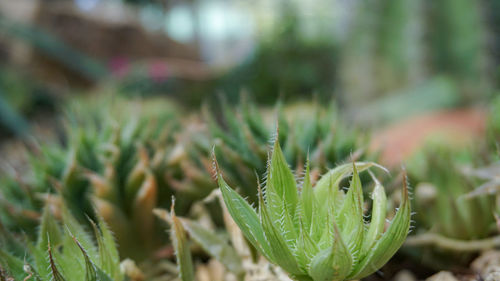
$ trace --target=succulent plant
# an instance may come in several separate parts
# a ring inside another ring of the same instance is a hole
[[[257,212],[235,191],[226,183],[217,166],[217,179],[226,207],[246,238],[266,259],[282,268],[295,280],[346,280],[362,278],[376,271],[390,259],[403,243],[410,229],[411,208],[406,185],[404,185],[401,205],[386,230],[386,195],[383,187],[377,182],[372,196],[373,200],[370,223],[365,222],[365,215],[362,187],[358,172],[377,165],[370,162],[359,162],[341,165],[330,171],[319,180],[313,189],[308,165],[306,169],[301,191],[297,187],[296,178],[290,170],[280,146],[279,141],[275,141],[268,166],[265,190],[259,190],[259,208]],[[353,178],[349,189],[346,193],[339,188],[340,181],[351,174]]]
[[[490,143],[488,144],[493,147],[494,147],[498,150],[500,147],[500,98],[498,97],[494,99],[491,102],[489,118],[487,126],[487,134],[488,134],[487,138]]]
[[[441,270],[456,266],[468,264],[476,253],[499,246],[495,220],[495,202],[493,196],[472,196],[477,192],[476,187],[485,182],[467,172],[480,158],[478,153],[460,149],[461,150],[450,148],[449,144],[434,144],[429,146],[409,163],[410,178],[416,183],[414,201],[416,214],[415,234],[408,237],[406,244],[403,250],[410,257],[422,263],[431,268]]]
[[[366,141],[366,134],[346,127],[341,122],[336,106],[332,104],[326,108],[317,104],[302,106],[289,105],[285,106],[279,104],[275,110],[268,111],[260,110],[250,102],[243,102],[236,108],[231,108],[224,103],[219,115],[211,114],[206,110],[204,115],[208,126],[205,132],[198,132],[187,134],[182,142],[187,157],[181,158],[179,162],[186,166],[182,168],[183,173],[190,176],[185,179],[191,181],[190,185],[196,185],[198,189],[209,191],[217,187],[211,178],[211,165],[210,154],[214,143],[219,164],[224,171],[229,184],[239,187],[244,195],[249,197],[252,202],[257,202],[256,190],[254,184],[257,179],[256,174],[264,174],[266,170],[266,163],[270,140],[273,138],[276,122],[268,122],[272,119],[277,120],[280,130],[277,138],[282,146],[286,158],[297,171],[303,170],[306,157],[310,156],[311,174],[315,176],[323,172],[354,155],[358,157],[364,156],[363,145]],[[191,141],[191,145],[185,144]]]
[[[474,240],[488,237],[494,229],[494,220],[493,213],[494,203],[492,198],[470,198],[466,195],[473,191],[479,183],[476,179],[464,175],[463,168],[464,164],[470,164],[472,154],[462,150],[461,152],[439,144],[428,145],[421,154],[415,158],[409,167],[410,176],[417,184],[415,188],[415,203],[417,227],[417,233],[421,230],[434,232],[448,238],[464,240]]]
[[[94,232],[94,238],[80,225],[67,209],[63,210],[62,228],[54,217],[49,206],[43,211],[37,242],[26,239],[22,241],[17,240],[4,230],[0,238],[0,280],[35,280],[44,281],[55,280],[59,281],[66,280],[70,281],[77,280],[103,280],[116,281],[125,280],[120,268],[120,260],[113,236],[105,223],[101,218],[97,218],[97,223],[91,222]]]
[[[32,155],[29,165],[32,174],[21,180],[14,178],[7,178],[1,192],[2,208],[2,220],[9,230],[33,233],[41,213],[41,209],[47,200],[66,205],[74,216],[81,222],[87,222],[86,216],[93,218],[99,214],[108,223],[115,234],[123,257],[132,257],[141,261],[166,240],[160,228],[156,226],[155,219],[152,213],[153,208],[170,206],[170,200],[163,200],[176,193],[166,181],[169,143],[173,142],[170,105],[163,103],[163,108],[155,105],[160,104],[156,101],[150,106],[143,103],[144,111],[133,111],[134,106],[122,101],[115,104],[133,117],[114,115],[113,107],[98,105],[101,109],[74,109],[77,113],[70,116],[70,124],[64,132],[64,142],[60,144],[49,144],[41,146],[38,154]],[[119,124],[112,122],[113,117],[121,120]],[[26,218],[26,214],[30,214],[31,220]]]

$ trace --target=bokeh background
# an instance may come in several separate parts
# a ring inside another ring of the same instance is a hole
[[[242,91],[247,91],[258,103],[273,104],[280,98],[285,101],[310,99],[325,100],[335,98],[338,104],[355,119],[382,122],[433,109],[470,106],[482,104],[495,95],[498,84],[500,0],[412,0],[390,1],[381,0],[355,1],[338,0],[288,1],[191,0],[186,1],[124,0],[0,0],[0,119],[2,136],[23,135],[30,127],[30,123],[50,117],[62,102],[80,95],[97,95],[108,92],[131,97],[160,96],[176,100],[189,109],[198,109],[201,103],[217,102],[218,96],[225,96],[230,103],[238,102]]]

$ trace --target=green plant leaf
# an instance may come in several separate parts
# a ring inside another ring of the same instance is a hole
[[[244,271],[242,266],[242,262],[234,248],[229,245],[227,240],[222,238],[218,235],[208,230],[199,224],[193,221],[185,219],[181,219],[182,223],[192,239],[194,239],[204,250],[223,264],[230,271],[239,276],[244,275]]]
[[[95,263],[91,260],[86,251],[83,247],[74,236],[73,239],[76,244],[81,251],[84,257],[85,263],[85,281],[112,281],[114,280],[94,264]]]
[[[316,281],[344,280],[349,273],[352,267],[353,260],[347,247],[344,243],[335,222],[333,223],[334,231],[333,246],[319,252],[312,260],[308,272],[311,277]]]
[[[319,249],[316,244],[310,236],[309,233],[309,229],[302,225],[300,234],[294,252],[298,263],[300,267],[303,271],[307,272],[308,268],[309,268],[309,264],[313,257],[318,253]]]
[[[367,276],[374,272],[384,265],[395,253],[402,245],[409,231],[411,218],[411,205],[408,196],[408,190],[406,182],[405,180],[402,195],[403,200],[391,224],[387,230],[368,253],[364,257],[360,257],[359,263],[358,263],[353,271],[348,277],[350,279],[359,279]]]
[[[378,180],[372,175],[373,180],[375,181],[375,185],[374,189],[372,193],[372,205],[371,220],[370,225],[364,239],[362,248],[360,256],[364,256],[372,247],[375,242],[380,238],[383,233],[385,224],[387,204],[387,200],[384,188]]]
[[[342,238],[347,243],[351,253],[355,253],[359,254],[359,251],[363,243],[364,228],[363,211],[363,192],[359,176],[356,167],[353,162],[352,167],[353,175],[350,187],[344,199],[344,202],[336,217],[338,224],[342,226],[341,229]],[[352,258],[356,259],[356,255]]]
[[[312,187],[310,176],[310,168],[309,161],[307,161],[305,175],[303,184],[302,189],[300,201],[301,203],[301,215],[304,226],[308,231],[310,230],[313,216],[313,210],[317,205],[315,196]]]
[[[268,212],[267,207],[264,203],[263,195],[260,192],[259,201],[259,212],[265,235],[271,246],[271,250],[276,263],[288,272],[294,275],[302,275],[303,273],[295,259],[292,249],[286,241],[284,235],[274,227],[275,222],[273,222]],[[295,243],[295,241],[290,241],[291,243]]]
[[[279,217],[274,214],[281,214],[283,210],[283,201],[290,217],[293,217],[298,201],[298,193],[295,178],[287,163],[280,146],[279,141],[274,141],[274,147],[272,153],[270,163],[268,170],[266,189],[266,195],[267,203],[270,209],[270,213],[273,219],[284,219]]]
[[[191,253],[189,247],[187,243],[187,239],[185,230],[181,222],[175,215],[172,204],[172,212],[171,216],[172,222],[172,235],[171,235],[176,255],[177,261],[179,268],[179,278],[183,281],[194,281],[194,270],[193,266]]]
[[[98,257],[97,250],[91,235],[84,229],[83,225],[78,222],[73,216],[67,208],[63,207],[62,210],[62,214],[64,225],[69,234],[68,238],[72,239],[71,235],[72,236],[77,237],[80,243],[91,258],[94,259]]]
[[[0,249],[0,262],[2,266],[5,266],[5,269],[8,270],[9,274],[16,280],[22,280],[28,275],[24,270],[24,262],[20,259]]]
[[[100,216],[97,216],[99,225],[96,225],[92,220],[91,223],[92,227],[93,227],[98,246],[99,255],[98,258],[98,264],[101,269],[107,274],[112,277],[116,280],[121,280],[122,278],[119,266],[120,262],[119,256],[115,241],[113,236],[111,232],[104,221]]]
[[[50,242],[48,245],[48,252],[49,262],[52,278],[52,280],[57,281],[64,281],[66,280],[61,273],[57,267],[53,254]]]
[[[41,277],[45,279],[50,277],[52,273],[50,269],[51,267],[50,262],[48,258],[48,250],[50,244],[54,245],[58,245],[62,240],[62,234],[58,224],[55,220],[50,210],[50,206],[47,205],[44,209],[43,212],[38,239],[35,249],[31,251],[33,251],[34,258],[36,263],[37,269]]]
[[[352,172],[353,167],[352,163],[347,163],[339,166],[334,169],[330,170],[327,174],[323,175],[314,188],[314,192],[319,206],[325,206],[326,201],[329,196],[329,190],[333,190],[333,196],[337,199],[338,190],[338,186],[341,180],[350,175],[353,171]],[[354,162],[355,166],[359,173],[373,166],[378,167],[384,170],[386,169],[381,166],[372,162]]]
[[[231,216],[250,243],[264,255],[270,262],[274,261],[270,246],[264,235],[264,230],[255,211],[239,194],[229,187],[220,174],[218,176],[218,182],[224,202]]]

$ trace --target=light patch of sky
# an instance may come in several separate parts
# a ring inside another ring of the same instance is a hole
[[[161,31],[163,28],[163,24],[165,16],[163,9],[162,9],[156,5],[152,4],[150,4],[141,8],[139,12],[139,17],[140,21],[145,28],[150,31]]]
[[[77,7],[83,11],[89,11],[93,9],[100,1],[101,0],[74,0]]]
[[[184,43],[188,43],[193,41],[195,33],[195,25],[192,10],[191,12],[190,7],[184,4],[181,4],[174,7],[168,12],[164,22],[164,26],[165,30],[171,38],[177,41]]]

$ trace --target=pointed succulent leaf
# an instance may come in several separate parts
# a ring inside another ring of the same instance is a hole
[[[292,249],[287,242],[282,232],[277,229],[268,212],[267,206],[265,205],[261,194],[260,196],[259,209],[260,216],[264,231],[265,235],[271,246],[271,251],[276,263],[288,272],[294,275],[299,275],[303,274],[297,262],[293,253]],[[295,241],[291,241],[289,242],[295,243]]]
[[[119,276],[122,280],[121,272],[119,266],[120,262],[120,258],[115,239],[110,229],[106,223],[103,218],[98,215],[97,217],[99,229],[102,235],[103,247],[108,254],[110,258],[109,262],[108,260],[109,265],[105,267],[102,265],[100,266],[104,268],[108,268],[107,272],[112,276]]]
[[[154,221],[153,210],[157,203],[157,197],[158,191],[157,182],[152,172],[148,169],[147,169],[145,178],[140,187],[135,195],[133,202],[132,209],[132,219],[135,227],[138,231],[143,239],[145,243],[151,240],[146,238],[153,236],[154,228]]]
[[[96,248],[94,241],[92,237],[89,233],[83,226],[83,225],[78,222],[69,211],[69,210],[63,207],[63,212],[62,210],[64,226],[69,234],[69,238],[73,236],[78,238],[79,242],[84,248],[90,257],[94,258],[98,256]]]
[[[310,175],[310,171],[309,160],[306,166],[306,171],[302,188],[301,197],[300,203],[301,201],[302,219],[305,227],[308,231],[310,228],[313,216],[313,209],[317,206],[316,201],[311,182]]]
[[[179,267],[179,278],[183,281],[190,281],[194,280],[194,270],[193,266],[191,253],[189,249],[189,245],[187,243],[187,239],[185,230],[180,220],[176,216],[172,209],[172,214],[171,218],[172,222],[172,238],[177,260],[177,263]]]
[[[372,208],[370,225],[364,239],[362,248],[361,252],[361,256],[364,256],[372,247],[375,242],[380,238],[383,233],[385,224],[386,217],[387,199],[384,188],[378,180],[374,176],[375,186],[372,195]]]
[[[236,223],[250,243],[257,249],[267,258],[271,261],[274,261],[270,246],[265,237],[263,228],[255,211],[239,194],[229,187],[220,174],[218,176],[218,183],[226,206],[229,212]]]
[[[342,238],[344,239],[349,246],[352,253],[358,253],[362,245],[364,231],[363,208],[363,192],[359,176],[356,167],[353,162],[352,167],[353,175],[350,187],[345,197],[344,202],[340,210],[336,219],[341,227]]]
[[[52,274],[50,269],[51,267],[49,260],[47,257],[50,244],[55,245],[61,243],[62,239],[62,234],[60,230],[59,226],[57,222],[51,213],[50,206],[47,205],[44,209],[43,212],[37,244],[35,249],[33,249],[33,255],[36,262],[39,273],[43,278],[48,278]]]
[[[374,272],[384,265],[395,253],[402,245],[409,231],[411,218],[411,205],[408,196],[408,190],[406,182],[405,180],[402,194],[403,200],[395,216],[386,232],[382,236],[375,244],[371,250],[363,257],[361,257],[353,272],[352,271],[348,277],[351,279],[359,279],[367,276]]]
[[[33,244],[32,242],[28,242],[27,247],[33,259],[33,262],[36,267],[36,270],[38,274],[42,280],[49,280],[51,277],[50,264],[48,260],[48,252],[46,251],[41,250],[38,246]]]
[[[333,188],[334,194],[338,193],[338,186],[341,180],[353,173],[352,169],[353,167],[352,163],[346,163],[335,168],[331,170],[320,179],[313,190],[318,201],[319,206],[323,206],[328,197],[329,190]],[[373,166],[381,168],[384,170],[386,169],[377,164],[372,162],[356,162],[354,163],[359,173]]]
[[[91,261],[85,250],[75,237],[73,237],[73,240],[80,250],[84,258],[85,264],[85,281],[96,281],[97,277],[96,269],[94,265]],[[74,272],[75,271],[71,272],[74,273]]]
[[[100,216],[97,216],[99,226],[92,221],[90,221],[94,231],[98,246],[98,267],[102,269],[102,271],[116,280],[121,280],[122,278],[119,266],[120,262],[118,251],[116,247],[115,241],[113,236],[106,224]]]
[[[349,273],[352,267],[353,260],[347,247],[343,241],[339,231],[335,223],[334,223],[334,232],[333,245],[330,247],[321,251],[312,259],[309,270],[309,275],[316,281],[344,280]]]
[[[260,114],[254,104],[247,102],[242,102],[241,105],[241,110],[244,119],[249,128],[254,136],[261,142],[266,142],[269,135],[268,128],[264,126],[264,123],[262,119]]]
[[[286,241],[298,238],[297,237],[297,227],[293,222],[293,218],[298,201],[298,193],[295,178],[286,161],[278,141],[275,141],[268,169],[266,192],[267,205],[269,209],[269,214],[272,221],[275,222],[279,221],[278,228],[281,232],[285,234]]]
[[[55,261],[57,261],[57,267],[63,276],[69,279],[77,281],[85,281],[86,275],[86,270],[85,259],[82,255],[80,250],[75,240],[76,239],[68,228],[65,228],[64,233],[62,244],[57,246],[55,245],[51,248],[53,249],[52,254]]]
[[[57,281],[64,281],[66,280],[59,270],[57,266],[54,258],[52,249],[50,244],[49,242],[48,249],[48,254],[51,274],[52,280]]]
[[[38,237],[37,247],[41,249],[42,251],[46,252],[48,249],[48,243],[57,244],[62,240],[62,234],[59,228],[59,226],[53,215],[51,214],[50,207],[46,206],[44,209]],[[50,238],[50,243],[49,241]]]
[[[28,275],[24,270],[24,261],[0,249],[0,263],[1,267],[4,267],[13,278],[14,276],[14,280],[21,280],[25,279]]]
[[[318,247],[309,234],[309,229],[302,224],[301,229],[300,235],[297,241],[297,244],[295,248],[295,255],[298,263],[300,267],[303,271],[307,272],[310,262],[314,256],[318,253],[319,249]]]
[[[82,254],[84,258],[85,264],[85,281],[112,281],[115,279],[113,279],[94,264],[95,263],[91,260],[86,251],[83,247],[74,236],[73,239],[76,244],[81,251]]]

